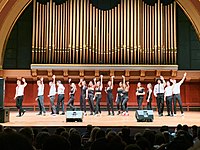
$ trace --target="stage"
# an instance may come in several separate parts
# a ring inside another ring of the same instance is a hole
[[[173,117],[165,116],[166,112],[165,113],[163,117],[159,117],[155,111],[154,112],[154,121],[152,122],[137,122],[136,118],[135,117],[135,111],[129,111],[129,116],[123,116],[119,115],[111,116],[107,116],[107,112],[105,111],[102,112],[101,116],[94,116],[86,115],[88,116],[83,116],[83,122],[66,122],[66,116],[64,115],[51,116],[49,112],[47,112],[46,116],[40,116],[36,115],[37,113],[38,112],[30,111],[26,112],[23,117],[16,117],[17,113],[16,111],[11,111],[10,114],[10,122],[4,123],[0,123],[4,126],[13,127],[22,127],[26,126],[37,127],[55,127],[59,126],[72,127],[83,127],[89,124],[94,125],[92,126],[107,127],[120,127],[124,126],[135,127],[160,127],[164,125],[166,125],[170,127],[174,127],[178,124],[186,124],[189,126],[195,125],[200,126],[199,116],[200,112],[198,111],[193,111],[185,112],[183,117],[180,114],[180,112],[177,112],[177,116]]]

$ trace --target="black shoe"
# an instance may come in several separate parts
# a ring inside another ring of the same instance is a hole
[[[161,116],[163,116],[163,113],[161,113]]]
[[[120,115],[120,111],[118,111],[117,115]]]
[[[163,115],[159,114],[159,118],[160,117]]]
[[[37,113],[39,114],[35,114],[38,115],[42,115],[42,113]]]
[[[114,116],[114,113],[112,113],[112,116]]]
[[[23,116],[25,114],[26,110],[23,111],[21,116]]]
[[[93,115],[92,111],[90,114],[91,115]]]
[[[64,111],[63,113],[59,114],[61,115],[65,115]]]
[[[55,113],[58,114],[59,114],[59,112]]]
[[[15,117],[20,117],[23,116],[19,114]]]

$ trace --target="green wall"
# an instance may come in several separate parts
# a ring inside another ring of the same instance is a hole
[[[27,7],[23,14],[21,16],[16,23],[12,31],[7,44],[4,59],[4,63],[3,68],[6,69],[30,69],[31,59],[32,27],[32,8],[33,10],[32,3],[31,3],[29,7]],[[190,70],[200,69],[200,41],[199,41],[192,25],[180,7],[177,7],[177,35],[178,61],[179,69],[182,70]]]

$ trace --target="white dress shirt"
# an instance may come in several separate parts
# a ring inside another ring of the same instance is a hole
[[[52,84],[50,87],[49,96],[55,96],[56,94],[56,88],[55,84]]]
[[[26,86],[22,85],[18,85],[16,88],[16,96],[23,96],[24,94],[24,87]]]
[[[154,94],[155,96],[160,93],[162,93],[163,95],[164,91],[164,84],[162,83],[158,84],[157,83],[154,87]]]
[[[44,95],[44,84],[40,84],[38,87],[38,96],[40,96]]]
[[[180,83],[175,83],[173,89],[173,94],[180,94],[180,89],[181,83],[179,82]]]
[[[58,94],[64,94],[65,86],[64,88],[63,84],[59,84],[58,87]]]
[[[167,86],[165,89],[165,96],[172,96],[172,89],[173,91],[172,86]]]

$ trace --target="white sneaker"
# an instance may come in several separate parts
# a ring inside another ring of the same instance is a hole
[[[87,113],[85,111],[84,116],[87,116]]]
[[[184,116],[184,113],[181,113],[181,116]]]
[[[176,117],[176,114],[172,115],[175,117]]]

